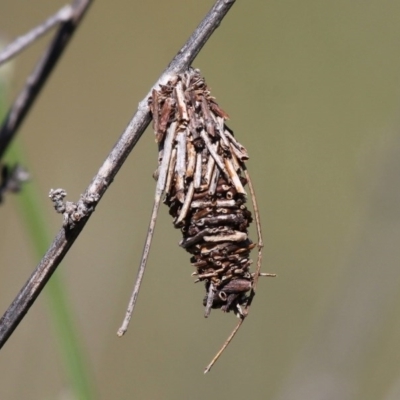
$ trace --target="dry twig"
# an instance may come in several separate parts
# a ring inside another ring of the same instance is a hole
[[[0,64],[14,56],[58,23],[62,23],[61,24],[53,40],[46,50],[44,54],[37,64],[34,70],[27,80],[22,90],[19,94],[8,112],[0,130],[0,159],[1,159],[20,125],[27,114],[50,74],[66,47],[88,8],[93,0],[75,0],[72,6],[68,6],[64,7],[57,13],[42,24],[27,34],[19,38],[6,48],[0,55]]]
[[[60,9],[57,13],[50,17],[43,23],[36,27],[26,34],[21,36],[16,39],[10,44],[3,49],[0,54],[0,65],[8,61],[29,46],[35,41],[50,30],[55,26],[63,22],[69,21],[73,15],[73,9],[71,5],[66,5]]]

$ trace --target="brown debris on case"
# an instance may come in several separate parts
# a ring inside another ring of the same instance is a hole
[[[247,151],[233,136],[232,132],[225,124],[228,115],[219,107],[198,70],[190,69],[186,73],[179,75],[158,90],[154,90],[149,106],[153,114],[153,124],[160,153],[159,166],[163,159],[166,133],[173,135],[172,156],[168,173],[166,193],[164,203],[168,206],[176,228],[181,230],[183,236],[180,245],[192,255],[191,262],[195,269],[196,282],[201,281],[205,283],[206,293],[203,302],[205,308],[205,317],[209,315],[211,308],[219,308],[226,312],[232,311],[242,317],[242,306],[246,307],[249,299],[248,292],[253,288],[254,276],[249,269],[251,264],[250,253],[255,246],[249,238],[247,229],[252,221],[251,213],[245,205],[246,201],[244,170],[243,161],[248,159]]]

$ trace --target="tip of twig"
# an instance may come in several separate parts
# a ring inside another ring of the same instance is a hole
[[[117,332],[117,336],[120,337],[121,337],[126,333],[126,329],[125,329],[121,327]]]
[[[241,326],[243,322],[245,317],[241,317],[240,321],[238,323],[231,333],[230,335],[217,353],[205,369],[204,374],[208,373],[212,367],[219,358],[226,348],[230,343],[237,332]]]

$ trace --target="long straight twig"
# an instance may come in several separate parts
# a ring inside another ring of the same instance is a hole
[[[260,218],[260,214],[254,188],[254,187],[249,173],[245,165],[244,170],[245,176],[248,182],[248,185],[252,200],[255,218],[256,222],[256,226],[258,241],[257,245],[258,249],[258,255],[256,268],[252,290],[252,294],[246,308],[247,310],[250,306],[253,298],[255,294],[256,289],[261,272],[262,256],[262,250],[264,246],[262,235],[262,231]],[[275,274],[270,274],[273,276]]]
[[[245,318],[241,317],[238,323],[234,329],[224,343],[220,349],[207,366],[204,371],[204,374],[208,373],[211,369],[215,363],[220,357],[230,343],[240,328],[243,323]]]
[[[85,207],[85,199],[90,198],[94,199],[91,209],[87,209],[87,215],[77,222],[74,228],[68,230],[61,228],[50,247],[24,286],[0,320],[0,348],[4,345],[25,315],[82,230],[98,202],[106,191],[131,151],[138,141],[151,120],[148,104],[148,100],[152,90],[146,96],[140,103],[136,113],[87,188],[78,205]],[[164,84],[174,75],[185,71],[189,66],[235,2],[235,0],[217,0],[213,7],[200,24],[160,77],[154,87]]]
[[[122,325],[117,332],[118,336],[124,335],[127,330],[136,302],[145,270],[156,223],[158,211],[162,195],[164,191],[167,179],[168,165],[171,156],[173,144],[176,133],[176,122],[170,125],[168,130],[164,148],[164,156],[161,164],[160,173],[157,184],[154,203],[148,231],[142,257],[133,291],[129,302],[125,318]]]
[[[66,47],[88,8],[93,0],[75,0],[70,11],[69,19],[67,11],[59,17],[60,23],[65,17],[66,19],[59,28],[53,40],[36,66],[34,70],[27,80],[22,90],[19,94],[8,112],[6,117],[0,130],[0,159],[1,159],[20,125],[29,111],[36,98]]]
[[[157,216],[162,195],[162,191],[161,193],[156,193],[155,199],[151,216],[150,222],[141,260],[133,290],[127,308],[125,317],[121,326],[118,330],[117,335],[122,336],[126,333],[136,304],[136,302],[140,289],[147,263],[147,260],[149,253],[156,224]]]

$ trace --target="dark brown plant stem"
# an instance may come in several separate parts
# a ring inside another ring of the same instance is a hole
[[[91,182],[78,204],[84,208],[87,203],[87,199],[95,199],[91,207],[87,209],[87,215],[77,222],[73,229],[67,229],[61,228],[50,247],[20,292],[0,320],[0,348],[4,345],[25,315],[82,230],[98,202],[108,188],[127,157],[138,141],[151,120],[147,102],[152,91],[153,87],[147,95],[139,104],[138,110]],[[213,7],[163,73],[154,87],[164,84],[174,75],[187,69],[201,49],[218,26],[236,0],[218,0]]]
[[[54,38],[37,64],[34,70],[27,80],[22,90],[19,94],[8,112],[0,130],[0,159],[2,158],[7,148],[34,102],[57,63],[57,62],[68,44],[88,8],[93,0],[75,0],[70,13],[70,17],[61,24]]]

